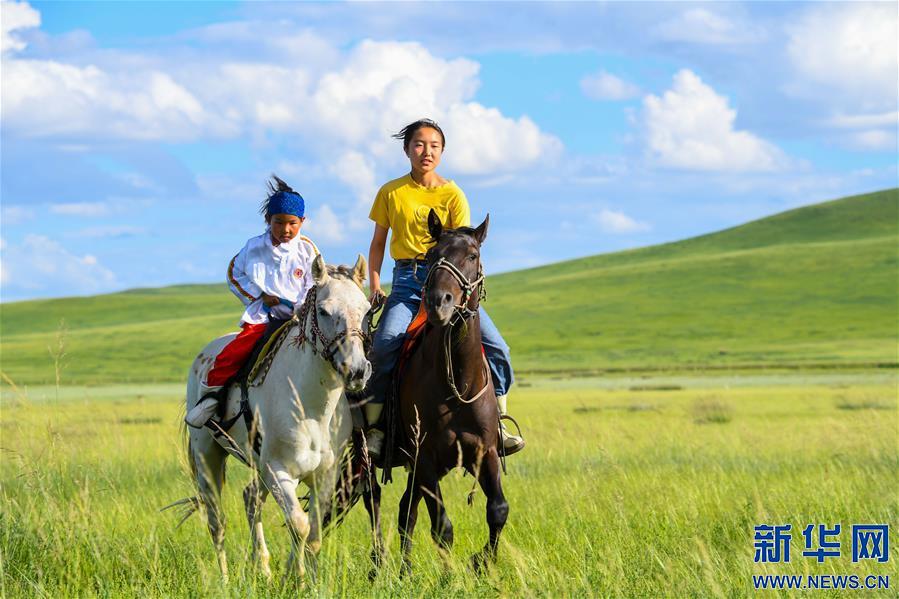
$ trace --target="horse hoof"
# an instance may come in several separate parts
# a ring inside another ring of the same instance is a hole
[[[472,555],[470,560],[470,564],[475,573],[480,575],[486,573],[489,567],[489,559],[483,552],[479,552]]]
[[[399,574],[400,578],[404,578],[408,575],[410,575],[412,571],[411,562],[404,559],[401,565]]]

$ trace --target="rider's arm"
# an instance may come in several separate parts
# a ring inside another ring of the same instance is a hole
[[[263,294],[261,287],[255,283],[248,272],[247,258],[249,242],[230,262],[227,273],[227,280],[230,290],[247,306],[261,297]]]
[[[381,292],[380,274],[385,252],[388,229],[375,223],[373,236],[370,246],[368,258],[369,276],[371,294],[370,299],[374,297],[376,293]]]

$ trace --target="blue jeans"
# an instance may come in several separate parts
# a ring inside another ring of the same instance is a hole
[[[372,342],[373,373],[370,383],[374,403],[384,403],[391,383],[391,377],[401,349],[407,327],[418,312],[421,300],[421,289],[427,275],[428,267],[419,265],[414,275],[412,266],[395,267],[393,271],[392,288]],[[497,396],[506,395],[514,380],[509,347],[482,306],[479,313],[482,342],[488,362]]]

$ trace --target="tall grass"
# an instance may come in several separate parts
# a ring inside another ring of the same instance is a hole
[[[850,563],[847,536],[842,557],[820,565],[795,553],[789,565],[753,564],[753,526],[764,523],[792,523],[795,530],[809,524],[881,522],[897,526],[896,473],[898,469],[895,378],[887,384],[778,386],[685,387],[674,391],[599,389],[582,380],[562,390],[557,380],[533,379],[510,400],[510,408],[524,427],[528,448],[510,459],[504,487],[512,511],[500,544],[499,562],[486,576],[476,577],[466,562],[486,541],[485,499],[477,492],[472,508],[465,503],[472,479],[453,472],[442,483],[444,499],[455,527],[456,544],[445,561],[430,540],[426,510],[422,509],[415,533],[412,575],[399,578],[398,504],[405,476],[399,469],[383,500],[388,559],[382,574],[372,585],[367,581],[369,541],[366,514],[360,504],[324,543],[317,583],[308,583],[303,593],[324,597],[351,596],[750,596],[752,574],[841,573],[896,574],[878,563]],[[224,496],[230,583],[221,583],[206,526],[195,516],[176,530],[177,516],[156,509],[193,493],[178,432],[180,406],[177,391],[139,389],[94,400],[91,389],[63,390],[60,403],[3,397],[0,521],[4,597],[296,596],[256,576],[249,563],[249,535],[240,494],[250,472],[231,459]],[[264,523],[278,581],[290,546],[280,512],[271,500],[264,507]],[[727,405],[728,421],[697,423],[697,413]],[[872,403],[879,409],[841,409],[840,405]]]

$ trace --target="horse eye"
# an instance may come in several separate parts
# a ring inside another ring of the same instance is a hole
[[[471,254],[467,257],[470,261],[474,261],[477,259],[477,255],[475,254]]]

